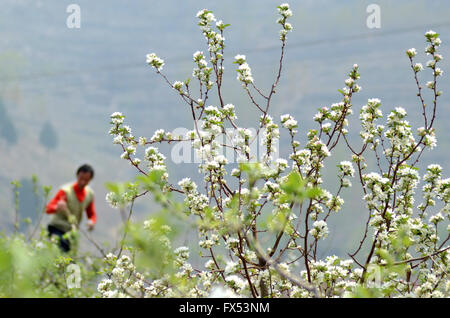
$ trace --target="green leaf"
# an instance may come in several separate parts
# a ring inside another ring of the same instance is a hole
[[[288,176],[286,182],[282,183],[280,187],[286,194],[283,199],[287,202],[295,202],[299,203],[306,199],[315,198],[321,194],[321,189],[316,187],[310,188],[306,188],[307,181],[301,177],[301,175],[296,171],[292,171]]]

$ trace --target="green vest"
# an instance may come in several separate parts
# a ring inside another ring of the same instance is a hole
[[[80,202],[77,197],[72,183],[64,185],[61,189],[65,192],[67,200],[67,206],[70,214],[74,216],[74,225],[78,228],[82,218],[83,213],[92,201],[94,193],[92,189],[88,186],[85,187],[86,195],[84,201]],[[66,215],[63,211],[57,211],[52,217],[50,224],[61,230],[65,232],[70,231],[72,227],[69,220]]]

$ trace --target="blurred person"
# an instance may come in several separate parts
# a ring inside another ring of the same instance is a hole
[[[48,226],[49,236],[55,235],[59,237],[59,245],[62,250],[66,252],[70,251],[70,241],[66,238],[64,238],[64,234],[72,230],[72,225],[78,228],[81,222],[84,210],[88,218],[88,230],[91,231],[94,229],[96,222],[96,212],[94,202],[94,191],[88,185],[94,176],[94,170],[90,165],[84,164],[77,169],[76,174],[77,179],[75,183],[68,183],[62,186],[51,201],[46,205],[46,214],[53,214]]]

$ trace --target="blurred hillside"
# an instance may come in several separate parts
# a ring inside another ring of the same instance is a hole
[[[28,185],[32,174],[37,174],[43,184],[54,186],[53,195],[58,186],[74,178],[75,169],[84,162],[92,164],[96,170],[96,177],[93,181],[98,212],[98,227],[94,234],[95,238],[113,244],[120,225],[120,215],[105,203],[105,182],[131,180],[136,172],[120,158],[121,150],[114,146],[109,135],[109,115],[115,111],[123,112],[135,135],[151,137],[156,129],[190,128],[190,116],[184,104],[145,63],[145,54],[154,52],[166,61],[164,71],[171,81],[186,79],[192,73],[192,53],[206,48],[195,17],[197,11],[205,7],[214,11],[216,17],[231,25],[225,35],[227,45],[225,89],[227,102],[236,105],[242,125],[257,126],[255,112],[237,81],[232,60],[236,53],[246,54],[258,87],[267,90],[273,80],[279,56],[279,47],[276,2],[267,0],[225,1],[188,0],[184,1],[106,0],[78,0],[81,10],[81,29],[66,28],[66,6],[74,1],[58,0],[1,0],[0,8],[0,229],[11,230],[13,218],[13,204],[10,181],[17,178]],[[290,1],[294,16],[291,22],[295,30],[289,35],[283,76],[276,94],[271,114],[276,118],[288,112],[298,119],[301,133],[313,127],[312,117],[317,109],[339,101],[338,89],[343,87],[346,75],[355,62],[360,66],[362,91],[354,98],[353,137],[358,135],[358,111],[368,98],[377,97],[382,100],[383,114],[400,105],[407,110],[412,124],[419,124],[419,105],[415,92],[415,85],[404,50],[414,46],[419,52],[418,61],[426,64],[424,34],[430,27],[441,34],[444,71],[449,72],[450,2],[418,0],[375,1],[381,6],[381,29],[367,29],[366,24],[366,6],[374,1],[351,0],[335,2],[320,0]],[[330,236],[324,244],[327,248],[324,252],[342,255],[354,247],[362,232],[366,214],[360,204],[361,193],[354,191],[343,194],[347,201],[343,210],[331,220]],[[440,163],[446,172],[450,167],[447,157],[450,149],[448,134],[450,79],[445,72],[440,84],[444,94],[440,102],[437,125],[438,149],[423,156],[423,165],[433,162]],[[169,162],[172,182],[197,173],[195,164],[176,165]],[[150,197],[143,197],[136,205],[136,218],[143,218],[155,210]],[[349,159],[347,151],[338,148],[332,161]],[[24,196],[24,207],[32,206],[32,196]],[[287,143],[282,143],[280,150],[282,157],[288,154]],[[336,175],[333,163],[326,172],[331,179]]]

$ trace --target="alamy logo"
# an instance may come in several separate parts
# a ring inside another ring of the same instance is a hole
[[[66,271],[67,275],[66,280],[67,287],[68,289],[79,288],[81,287],[81,271],[79,266],[75,264],[71,264],[67,266]]]
[[[77,4],[71,4],[67,6],[66,12],[71,14],[67,17],[66,24],[69,29],[79,28],[78,29],[81,27],[81,9],[79,5]]]
[[[225,134],[215,137],[213,142],[217,144],[217,147],[214,151],[219,155],[224,156],[228,163],[249,162],[255,162],[264,161],[267,155],[267,145],[264,136],[267,131],[263,128],[259,130],[254,128],[248,128],[249,139],[248,146],[244,145],[239,145],[239,139],[242,143],[243,138],[235,128],[225,128]],[[204,163],[208,158],[208,150],[212,150],[211,145],[207,144],[199,149],[193,146],[192,140],[184,140],[173,145],[171,149],[171,159],[175,164],[186,163]],[[279,143],[278,139],[273,139],[270,146],[271,153],[270,156],[273,161],[279,158]],[[186,128],[180,127],[172,130],[172,135],[177,135],[181,136],[185,135],[190,131]],[[241,149],[248,147],[246,156]],[[207,132],[199,131],[202,135]]]
[[[374,29],[374,28],[378,29],[381,28],[381,9],[379,5],[377,4],[371,4],[367,6],[366,11],[369,15],[366,20],[366,24],[369,29]]]
[[[373,286],[377,288],[381,288],[382,284],[382,276],[381,269],[379,266],[372,264],[370,264],[367,269],[367,282],[373,284]]]

